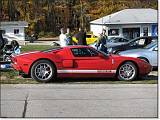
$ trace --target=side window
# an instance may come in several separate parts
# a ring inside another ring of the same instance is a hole
[[[123,39],[121,38],[119,38],[119,42],[123,42]]]
[[[91,55],[88,49],[84,48],[72,48],[71,50],[74,56],[77,57],[87,57],[91,56]]]
[[[91,35],[86,35],[87,38],[91,38]]]
[[[137,45],[137,41],[136,41],[129,43],[129,46],[136,46]]]
[[[138,46],[136,45],[140,46],[138,45],[144,45],[145,43],[145,39],[141,39],[137,40],[133,42],[130,43],[130,46]]]
[[[77,57],[91,57],[98,56],[98,52],[95,51],[89,48],[72,48],[71,50],[74,56]]]
[[[128,42],[128,40],[127,39],[123,39],[123,42]]]
[[[89,50],[92,57],[97,56],[98,56],[98,52],[93,49],[87,49]]]
[[[115,38],[114,40],[114,44],[115,43],[119,42],[120,38]]]

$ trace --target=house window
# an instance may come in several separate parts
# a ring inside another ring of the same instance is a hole
[[[19,34],[19,29],[14,29],[14,34]]]
[[[119,29],[112,29],[108,30],[108,35],[110,36],[119,35]]]

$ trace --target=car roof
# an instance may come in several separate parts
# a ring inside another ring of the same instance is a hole
[[[141,36],[143,37],[138,37],[130,40],[128,43],[135,41],[139,39],[148,38],[157,38],[158,40],[158,36]]]
[[[121,38],[128,40],[130,40],[128,38],[117,36],[119,37],[110,37],[109,39]]]
[[[62,47],[65,48],[92,48],[90,46],[82,45],[69,45],[71,46]]]
[[[124,46],[126,46],[132,42],[133,42],[139,39],[148,38],[157,38],[158,40],[158,36],[141,36],[143,37],[138,37],[130,40],[127,42],[123,44],[112,46],[112,48],[118,48]]]

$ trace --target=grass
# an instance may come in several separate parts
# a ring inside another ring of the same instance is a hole
[[[43,50],[51,48],[53,48],[53,46],[47,45],[24,45],[26,46],[21,46],[22,48],[21,47],[21,52],[26,52],[39,50],[37,51],[42,50]]]

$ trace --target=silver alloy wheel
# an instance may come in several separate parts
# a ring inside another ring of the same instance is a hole
[[[35,68],[35,76],[40,80],[44,80],[44,81],[49,79],[52,75],[53,71],[52,68],[49,64],[45,63],[42,63],[38,64]]]
[[[133,79],[136,73],[136,71],[134,67],[132,65],[128,64],[125,64],[121,66],[119,70],[119,73],[120,77],[124,79],[125,80],[129,80]]]

